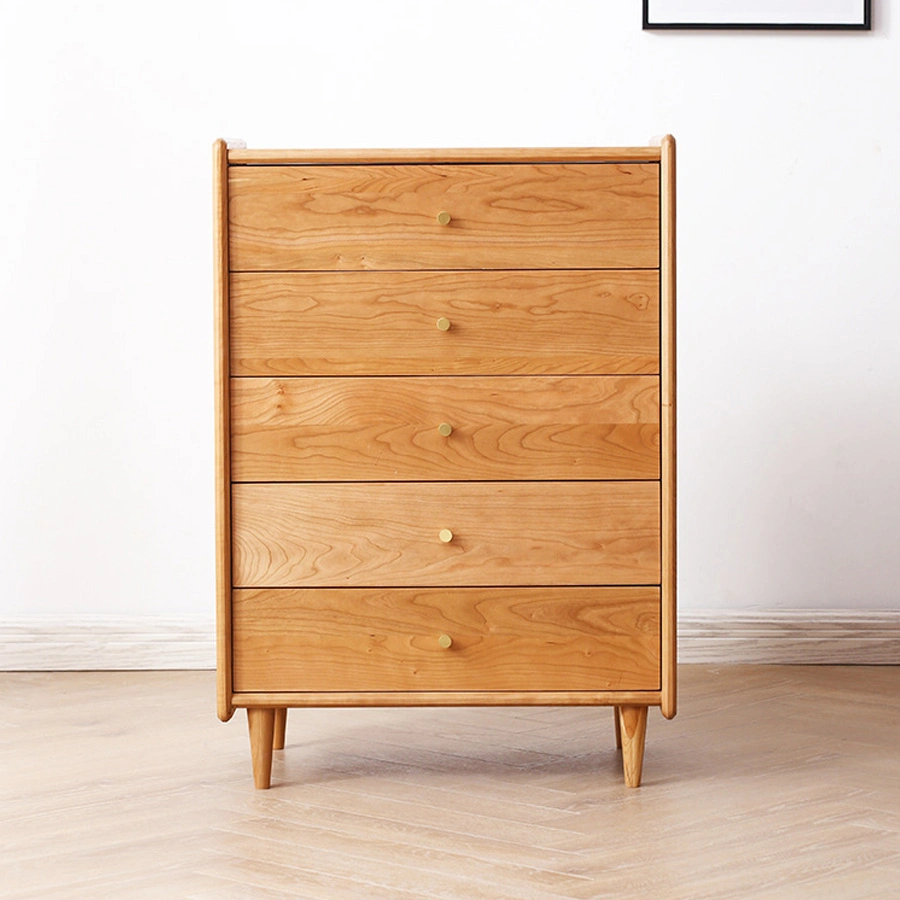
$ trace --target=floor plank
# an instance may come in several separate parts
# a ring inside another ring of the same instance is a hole
[[[681,666],[680,712],[671,723],[651,715],[642,788],[623,787],[610,710],[577,708],[297,710],[289,718],[286,750],[276,753],[271,791],[253,790],[244,716],[224,726],[214,716],[214,675],[205,672],[0,673],[5,715],[0,728],[0,892],[4,900],[184,897],[188,900],[352,900],[509,900],[597,900],[603,898],[866,900],[895,896],[900,864],[900,667]]]

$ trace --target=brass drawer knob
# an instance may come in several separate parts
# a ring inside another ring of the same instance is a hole
[[[441,542],[446,543],[450,543],[453,539],[453,534],[451,530],[444,528],[446,529],[441,529],[438,536]]]
[[[437,221],[439,225],[445,226],[449,224],[451,220],[450,214],[446,211],[440,211],[437,216]]]
[[[439,646],[444,649],[449,649],[452,645],[452,639],[449,635],[445,634],[441,634],[438,640]]]
[[[452,427],[448,422],[444,422],[439,425],[438,430],[439,434],[444,437],[450,436],[452,432]]]
[[[445,332],[449,330],[451,326],[451,324],[448,318],[442,316],[437,320],[436,325],[439,331]]]

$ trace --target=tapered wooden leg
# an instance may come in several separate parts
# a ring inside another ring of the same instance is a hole
[[[619,707],[614,707],[614,717],[615,735],[616,749],[621,750],[622,746],[621,729],[619,719]]]
[[[273,743],[273,750],[283,750],[285,745],[287,714],[287,708],[276,708],[275,713]]]
[[[247,713],[250,738],[254,783],[257,789],[266,789],[270,787],[274,731],[276,710],[272,708],[248,708]]]
[[[625,782],[628,787],[638,787],[641,781],[648,707],[644,706],[622,706],[618,708],[618,722],[621,736],[624,774]]]

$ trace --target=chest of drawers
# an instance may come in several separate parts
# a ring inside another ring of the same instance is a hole
[[[269,787],[273,747],[283,747],[286,709],[312,706],[569,704],[611,706],[628,785],[639,785],[648,706],[675,714],[674,140],[666,136],[657,147],[616,149],[452,151],[251,151],[215,143],[218,713],[223,721],[247,708],[256,787]]]

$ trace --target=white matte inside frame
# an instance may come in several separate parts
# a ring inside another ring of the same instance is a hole
[[[648,20],[650,25],[681,24],[778,24],[819,25],[826,24],[849,25],[865,25],[864,0],[648,0]]]

